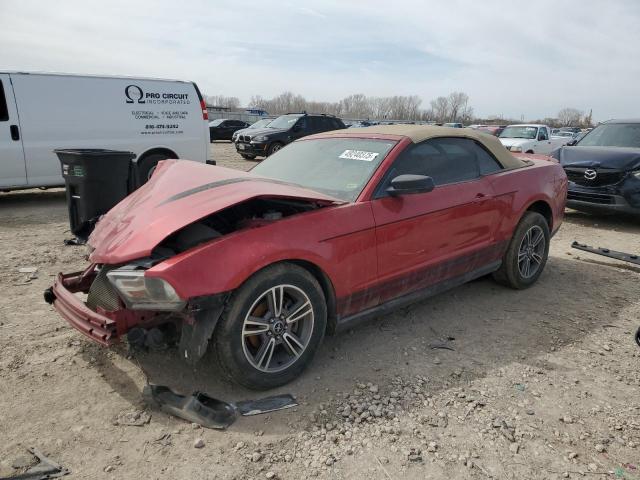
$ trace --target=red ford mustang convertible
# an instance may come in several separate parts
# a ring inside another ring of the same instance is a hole
[[[184,161],[162,161],[150,181],[111,210],[99,222],[89,241],[91,265],[83,272],[59,275],[46,297],[69,323],[91,339],[108,346],[134,328],[139,332],[162,324],[174,324],[180,333],[179,353],[188,363],[199,361],[211,342],[221,370],[233,380],[249,388],[271,388],[293,380],[310,363],[325,334],[491,273],[503,285],[518,289],[529,287],[539,278],[547,261],[550,239],[562,222],[568,183],[561,165],[546,157],[523,155],[515,157],[494,137],[471,130],[407,125],[393,125],[323,133],[296,141],[259,164],[249,173]]]

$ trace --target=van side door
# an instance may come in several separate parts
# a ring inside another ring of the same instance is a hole
[[[10,77],[9,75],[0,73],[0,187],[18,187],[27,185],[25,157],[21,136],[21,131],[16,104]]]

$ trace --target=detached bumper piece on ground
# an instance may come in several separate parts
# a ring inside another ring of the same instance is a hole
[[[146,402],[160,409],[166,413],[173,415],[193,423],[199,424],[206,428],[217,429],[226,429],[236,420],[238,413],[243,416],[247,416],[271,412],[298,406],[296,399],[287,394],[268,397],[253,401],[243,401],[235,403],[229,403],[213,398],[202,392],[195,392],[189,396],[182,395],[172,391],[169,387],[158,385],[145,385],[143,392],[143,396]]]
[[[70,470],[56,463],[48,458],[41,452],[37,448],[28,448],[29,452],[38,458],[39,462],[35,465],[27,469],[24,473],[18,474],[8,477],[4,477],[0,480],[43,480],[57,478],[70,474]]]
[[[635,264],[640,266],[640,256],[633,254],[615,251],[605,248],[600,247],[596,248],[589,246],[585,244],[581,244],[576,241],[574,241],[571,246],[576,249],[603,256]],[[640,326],[635,335],[635,340],[639,347],[640,345]]]

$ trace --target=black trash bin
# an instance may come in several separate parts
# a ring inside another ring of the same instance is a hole
[[[134,160],[136,156],[133,152],[99,149],[58,149],[54,151],[59,158],[66,187],[66,195],[71,231],[80,241],[85,241],[91,232],[99,216],[108,211],[137,187]]]

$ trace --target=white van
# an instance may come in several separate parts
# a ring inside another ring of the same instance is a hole
[[[141,78],[12,72],[0,71],[0,190],[64,185],[59,162],[52,150],[60,148],[99,148],[130,151],[136,154],[141,179],[148,178],[158,161],[169,158],[181,158],[215,164],[209,158],[209,132],[206,106],[196,84],[192,82]]]

